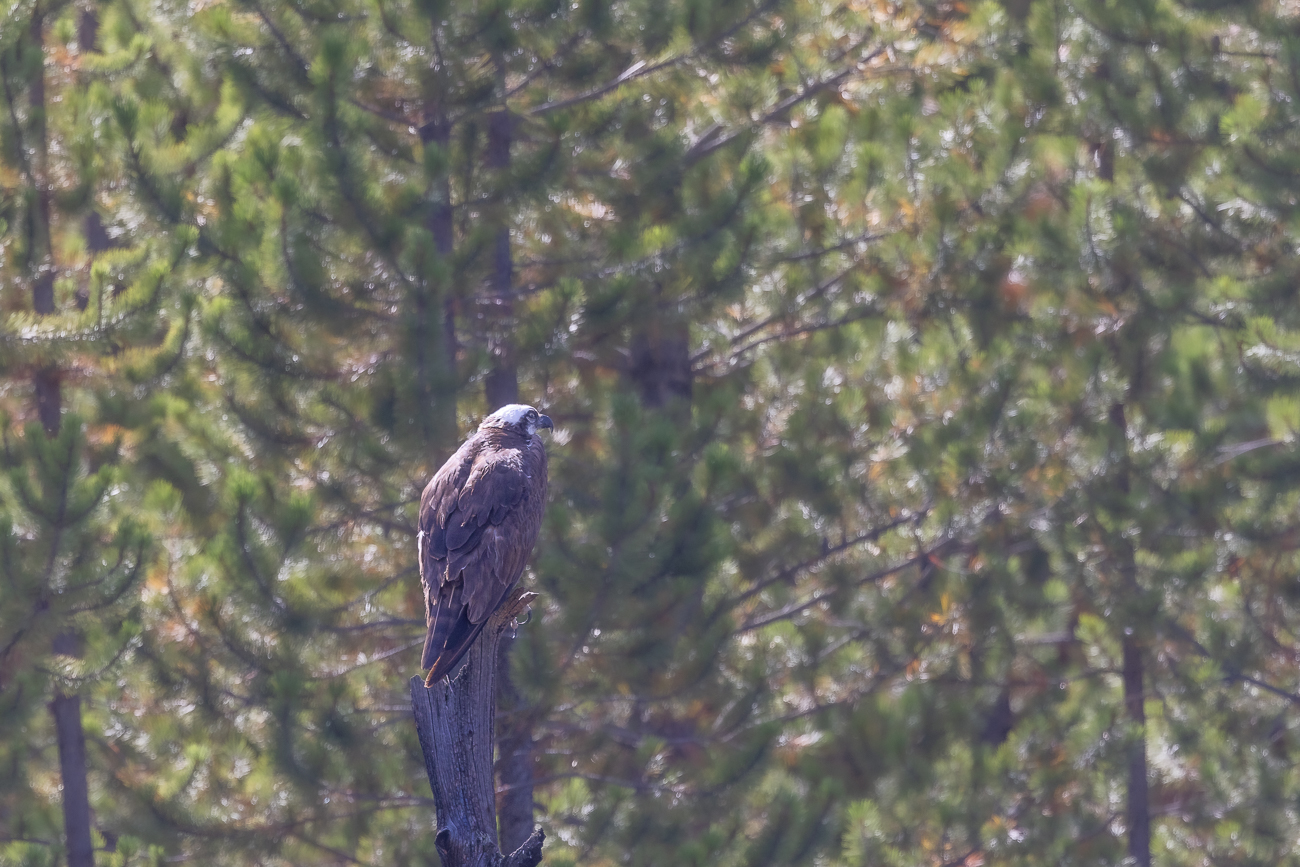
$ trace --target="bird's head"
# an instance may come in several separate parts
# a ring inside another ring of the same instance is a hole
[[[496,428],[516,431],[524,436],[532,436],[538,429],[553,429],[553,422],[548,416],[541,414],[533,407],[527,405],[511,404],[502,407],[485,418],[480,425],[480,429]]]

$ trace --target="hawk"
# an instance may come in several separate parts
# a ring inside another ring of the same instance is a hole
[[[417,539],[419,570],[425,594],[427,629],[421,664],[427,670],[426,687],[453,672],[493,612],[502,604],[519,579],[539,533],[547,492],[547,459],[538,430],[554,428],[550,418],[529,405],[510,404],[492,412],[431,479],[421,496]]]

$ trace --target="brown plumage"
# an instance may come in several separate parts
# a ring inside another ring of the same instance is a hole
[[[419,514],[418,555],[426,602],[427,631],[421,666],[428,670],[426,686],[453,672],[493,612],[500,606],[520,577],[540,529],[547,491],[547,457],[537,430],[553,427],[550,419],[533,408],[517,404],[503,407],[485,419],[478,429],[438,471],[423,492]]]

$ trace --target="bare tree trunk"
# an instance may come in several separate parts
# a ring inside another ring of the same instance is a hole
[[[423,286],[417,299],[417,331],[413,349],[422,391],[420,398],[424,405],[433,406],[435,395],[440,401],[436,417],[446,420],[447,430],[436,432],[441,436],[455,434],[457,374],[456,300],[452,291],[453,281],[449,278],[454,247],[454,225],[449,171],[445,171],[437,183],[438,200],[432,204],[426,221],[445,276],[438,287]],[[433,145],[447,152],[450,146],[451,126],[439,99],[430,99],[430,118],[419,130],[424,145]],[[441,336],[441,359],[429,356],[429,349],[438,343],[436,334],[429,326],[434,313],[433,306],[441,298],[442,331]],[[433,372],[440,363],[443,369],[437,375]]]
[[[491,366],[485,380],[485,400],[489,410],[519,402],[517,362],[513,333],[513,257],[504,182],[511,166],[512,119],[507,106],[488,115],[486,164],[496,175],[498,201],[495,209],[496,229],[492,250],[488,339]],[[504,712],[496,729],[500,750],[495,769],[503,791],[500,800],[500,844],[503,850],[513,851],[523,845],[534,829],[532,773],[532,736],[530,719],[510,676],[510,658],[514,643],[513,635],[501,639],[498,652],[499,680],[497,698]],[[497,63],[504,93],[504,77],[499,57]]]
[[[93,867],[93,848],[90,830],[92,821],[88,797],[87,766],[80,697],[66,694],[59,690],[49,705],[55,724],[61,775],[63,784],[62,803],[65,824],[69,867]]]
[[[449,270],[454,247],[454,223],[451,196],[451,176],[449,168],[441,178],[440,187],[441,199],[430,218],[430,226],[436,249]],[[443,292],[443,341],[447,370],[452,380],[453,387],[450,392],[454,404],[448,408],[450,417],[455,419],[455,389],[458,384],[457,363],[458,341],[456,327],[456,299],[452,291],[452,281],[448,280]],[[449,150],[451,127],[445,115],[439,114],[435,120],[432,140],[445,150]]]
[[[497,224],[493,246],[489,301],[492,309],[489,319],[488,346],[491,357],[490,369],[485,380],[485,397],[489,411],[519,401],[516,353],[513,336],[514,307],[512,294],[513,264],[508,213],[504,197],[504,183],[511,164],[512,120],[508,108],[503,105],[500,110],[492,112],[488,117],[486,165],[496,173],[498,203],[495,208]]]
[[[1128,715],[1138,729],[1138,735],[1128,748],[1128,773],[1126,823],[1128,827],[1128,854],[1139,867],[1151,867],[1150,838],[1150,823],[1144,703],[1144,670],[1140,646],[1134,635],[1126,635],[1122,644],[1122,674],[1125,704]]]
[[[634,327],[629,350],[627,371],[639,394],[644,408],[689,407],[693,389],[693,371],[691,361],[689,327],[677,312],[656,311]]]
[[[434,19],[431,35],[434,52],[434,63],[424,102],[424,121],[419,131],[424,146],[434,145],[442,151],[440,175],[432,181],[437,196],[426,218],[426,226],[432,236],[441,266],[439,293],[442,307],[442,327],[441,342],[443,374],[438,396],[442,400],[436,416],[446,420],[447,432],[455,442],[459,380],[457,362],[459,348],[456,325],[457,303],[453,265],[455,230],[452,196],[450,145],[453,126],[448,111],[449,75],[442,51],[442,26]]]
[[[516,589],[490,620],[470,650],[467,661],[458,674],[426,688],[419,677],[412,677],[410,685],[415,722],[436,807],[438,830],[434,840],[444,867],[534,867],[541,862],[544,832],[536,827],[522,845],[504,857],[498,848],[493,767],[493,744],[498,648],[503,632],[536,595]]]
[[[1136,737],[1127,747],[1127,791],[1126,820],[1128,839],[1128,854],[1139,867],[1150,867],[1150,814],[1144,702],[1144,670],[1138,633],[1142,626],[1140,617],[1127,615],[1122,642],[1122,678],[1126,713],[1137,729]],[[1127,497],[1131,492],[1130,463],[1127,441],[1127,425],[1125,408],[1122,403],[1114,403],[1108,412],[1112,429],[1111,452],[1118,466],[1113,480],[1119,491]],[[1133,544],[1126,538],[1120,536],[1115,545],[1122,588],[1135,600],[1141,595],[1137,579],[1137,559]]]
[[[532,719],[510,671],[510,657],[516,639],[512,634],[502,635],[498,655],[498,684],[497,697],[501,714],[497,719],[497,753],[496,772],[502,789],[498,802],[500,814],[500,844],[503,851],[512,851],[523,845],[534,829],[533,784]]]
[[[29,30],[30,43],[42,57],[41,70],[37,72],[29,91],[29,109],[32,122],[32,181],[36,186],[34,199],[36,211],[32,224],[35,271],[32,277],[32,308],[39,317],[55,313],[54,285],[56,276],[51,230],[51,199],[44,73],[44,11],[38,6],[33,13]],[[94,867],[86,756],[80,697],[56,689],[48,708],[54,720],[62,785],[62,802],[69,867]],[[62,396],[60,371],[51,364],[33,371],[33,387],[37,414],[47,437],[57,437],[61,429]],[[76,635],[64,632],[54,638],[52,652],[61,655],[78,655]]]

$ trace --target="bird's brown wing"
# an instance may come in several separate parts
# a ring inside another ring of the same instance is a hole
[[[475,436],[468,439],[442,466],[427,485],[422,494],[418,518],[419,533],[417,540],[420,577],[426,593],[426,599],[435,598],[441,582],[438,562],[444,567],[447,551],[445,535],[449,512],[456,507],[461,490],[469,477],[482,444],[482,438]],[[426,609],[427,617],[433,613]]]
[[[469,449],[475,440],[471,438],[425,489],[420,516],[421,542],[420,550],[422,582],[425,588],[428,630],[421,665],[430,670],[425,683],[431,683],[452,671],[490,616],[519,578],[536,537],[534,521],[522,520],[520,505],[527,500],[528,481],[520,450],[487,446]]]

